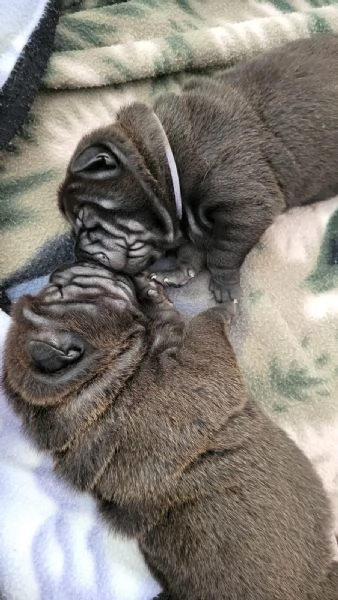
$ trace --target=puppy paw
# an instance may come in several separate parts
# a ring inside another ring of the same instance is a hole
[[[196,276],[196,271],[191,267],[182,265],[181,268],[166,272],[157,272],[151,273],[151,279],[152,279],[165,286],[176,287],[181,287],[187,283]]]
[[[139,301],[142,302],[148,301],[157,304],[162,304],[164,303],[172,308],[173,305],[167,296],[164,287],[150,276],[147,274],[143,273],[134,277],[134,282],[137,296]]]
[[[221,284],[213,279],[211,278],[209,286],[210,291],[212,292],[214,296],[216,301],[220,303],[231,303],[235,306],[238,304],[240,296],[240,287],[239,283],[226,282]]]

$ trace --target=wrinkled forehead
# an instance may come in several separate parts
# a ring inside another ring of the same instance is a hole
[[[59,190],[58,198],[59,208],[72,225],[78,216],[86,216],[88,220],[95,215],[104,222],[112,223],[118,220],[126,224],[127,220],[135,231],[137,227],[141,230],[145,223],[156,228],[158,224],[158,213],[154,208],[152,200],[131,172],[122,171],[117,180],[107,181],[84,181],[72,175],[68,175]]]
[[[86,232],[90,237],[91,242],[97,241],[103,236],[106,238],[130,238],[130,243],[139,240],[150,243],[157,239],[158,232],[161,226],[158,221],[157,214],[150,210],[143,209],[131,211],[127,210],[106,209],[96,203],[86,202],[79,202],[70,212],[67,207],[65,215],[71,225],[76,237]]]
[[[63,211],[67,217],[71,218],[78,215],[83,208],[87,214],[97,214],[104,218],[111,220],[117,218],[135,220],[142,221],[144,215],[150,215],[154,213],[151,205],[147,198],[138,197],[137,195],[133,196],[131,194],[119,191],[103,194],[101,189],[99,194],[95,194],[95,190],[87,188],[87,190],[82,190],[75,194],[74,193],[70,199],[69,195],[62,201]]]
[[[24,296],[20,304],[20,315],[36,329],[45,331],[46,335],[54,329],[63,328],[70,324],[68,318],[73,319],[74,315],[85,315],[85,320],[91,316],[96,318],[102,311],[103,305],[120,313],[125,313],[127,307],[132,307],[136,303],[135,288],[131,278],[121,273],[112,272],[101,265],[95,263],[82,261],[65,268],[59,268],[50,275],[49,282],[36,296]]]
[[[120,272],[113,272],[98,264],[90,262],[77,262],[69,267],[62,269],[57,269],[51,274],[49,284],[45,289],[45,298],[49,293],[54,294],[57,290],[63,300],[68,300],[84,298],[97,295],[103,295],[116,296],[120,298],[130,299],[130,294],[134,295],[134,285],[132,279]],[[53,288],[57,288],[54,293]]]
[[[130,212],[122,210],[112,210],[106,209],[91,203],[84,203],[74,208],[69,218],[76,234],[84,230],[102,230],[111,235],[114,235],[119,232],[143,237],[148,232],[149,240],[151,237],[151,230],[156,224],[156,216],[150,211]]]
[[[133,178],[133,174],[128,172],[122,172],[117,181],[114,180],[102,182],[90,181],[83,181],[71,174],[67,175],[58,192],[58,204],[60,209],[67,217],[77,213],[82,206],[87,205],[98,211],[107,211],[106,214],[113,214],[118,213],[129,215],[139,211],[147,212],[152,210],[152,204],[147,195],[141,187],[137,180]]]

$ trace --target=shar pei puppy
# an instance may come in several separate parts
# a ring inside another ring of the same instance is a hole
[[[59,206],[71,224],[76,237],[76,252],[79,260],[91,260],[114,270],[134,274],[151,268],[153,262],[167,253],[177,253],[177,265],[168,273],[153,272],[153,277],[162,283],[177,286],[185,283],[206,265],[210,272],[210,285],[217,301],[237,300],[239,296],[239,270],[247,254],[278,214],[289,208],[324,199],[338,192],[338,36],[322,35],[312,39],[300,40],[261,54],[213,77],[195,78],[185,85],[180,94],[165,94],[150,107],[138,102],[122,108],[113,124],[89,133],[80,142],[70,162],[59,195]]]
[[[135,536],[150,568],[165,589],[160,597],[172,600],[338,600],[338,566],[332,562],[331,547],[332,516],[322,485],[309,461],[283,431],[264,414],[245,389],[226,333],[227,317],[222,305],[200,314],[185,324],[159,284],[140,275],[133,281],[126,276],[112,273],[99,266],[82,263],[55,272],[47,286],[35,296],[23,296],[14,307],[12,324],[6,341],[4,365],[4,383],[12,405],[21,416],[26,430],[40,449],[52,454],[56,472],[76,488],[91,492],[110,525],[127,536]]]

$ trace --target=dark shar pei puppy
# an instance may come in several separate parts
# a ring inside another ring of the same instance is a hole
[[[112,125],[98,129],[83,138],[70,162],[59,196],[59,206],[72,225],[77,237],[77,257],[90,258],[115,270],[133,274],[149,268],[153,261],[168,251],[178,250],[178,267],[171,272],[153,274],[158,281],[170,285],[182,285],[197,273],[205,262],[211,274],[211,287],[218,301],[236,299],[239,294],[239,269],[245,257],[277,215],[287,208],[327,198],[338,192],[338,36],[323,35],[294,42],[241,63],[217,76],[196,78],[184,86],[181,95],[167,94],[158,99],[153,108],[137,103],[123,108]]]
[[[167,590],[160,597],[178,600],[338,600],[338,563],[332,563],[330,548],[331,514],[322,486],[312,466],[295,444],[264,414],[246,393],[225,330],[225,310],[214,308],[194,318],[187,328],[159,285],[144,278],[135,279],[136,289],[127,277],[110,273],[101,267],[82,264],[54,274],[49,285],[36,296],[24,296],[15,307],[5,349],[4,380],[13,405],[23,419],[26,429],[41,449],[49,451],[54,458],[56,471],[76,488],[93,493],[109,523],[125,535],[136,536],[148,565]]]

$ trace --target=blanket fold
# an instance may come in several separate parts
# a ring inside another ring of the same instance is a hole
[[[227,20],[219,18],[219,0],[211,0],[189,11],[179,3],[169,0],[165,3],[157,3],[158,9],[156,19],[150,18],[154,3],[145,3],[135,0],[118,7],[107,7],[97,10],[94,18],[89,18],[86,11],[62,18],[59,25],[56,40],[56,51],[51,58],[43,83],[47,88],[66,89],[115,85],[137,80],[180,72],[226,67],[241,59],[248,57],[262,50],[282,44],[289,40],[338,29],[338,8],[331,6],[310,9],[302,13],[296,11],[280,14],[277,10],[272,12],[267,3],[248,2],[250,9],[246,15],[242,2],[227,8]],[[126,31],[126,17],[133,18],[133,29]]]

